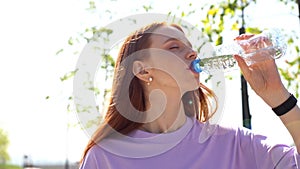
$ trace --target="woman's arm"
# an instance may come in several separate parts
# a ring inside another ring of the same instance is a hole
[[[245,63],[244,59],[237,55],[235,55],[235,59],[236,59],[241,70],[245,78],[248,82],[253,90],[272,108],[274,108],[280,105],[284,102],[290,97],[290,93],[288,91],[284,86],[282,82],[274,59],[271,59],[254,64],[249,66]],[[286,127],[293,138],[295,144],[299,155],[300,153],[300,108],[296,105],[289,111],[285,114],[279,117]]]
[[[296,147],[297,149],[298,154],[300,154],[300,110],[298,106],[296,105],[293,109],[286,114],[279,117],[284,124],[292,136]]]

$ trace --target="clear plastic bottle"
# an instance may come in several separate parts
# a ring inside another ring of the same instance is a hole
[[[287,46],[286,41],[281,31],[277,29],[271,29],[266,31],[265,31],[260,34],[255,35],[250,38],[246,40],[236,40],[231,43],[215,46],[211,55],[206,56],[203,58],[197,58],[191,63],[191,67],[194,71],[199,73],[203,71],[207,72],[218,71],[220,70],[225,71],[231,70],[231,69],[236,67],[236,61],[233,57],[234,54],[237,54],[243,57],[248,65],[268,59],[276,59],[281,57],[285,54]]]

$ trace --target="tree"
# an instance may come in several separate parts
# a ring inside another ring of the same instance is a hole
[[[10,158],[8,153],[7,150],[9,143],[8,135],[1,129],[0,130],[0,164],[5,164]]]

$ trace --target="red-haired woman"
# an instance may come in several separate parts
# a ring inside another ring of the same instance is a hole
[[[104,122],[93,135],[85,150],[80,169],[197,169],[201,168],[212,169],[248,169],[263,168],[267,169],[274,168],[284,169],[291,168],[300,168],[300,109],[296,104],[297,100],[289,93],[282,83],[274,60],[272,59],[249,66],[245,62],[239,55],[235,57],[245,77],[253,89],[279,116],[293,138],[296,146],[276,145],[270,144],[265,136],[257,135],[243,128],[231,129],[215,125],[212,135],[206,136],[210,128],[206,126],[206,122],[215,111],[217,106],[213,106],[217,99],[212,91],[199,82],[199,74],[191,70],[190,65],[197,55],[181,28],[177,25],[162,23],[153,23],[135,32],[126,39],[119,53],[116,63],[111,99],[106,114]],[[249,38],[246,36],[241,36],[237,38]]]

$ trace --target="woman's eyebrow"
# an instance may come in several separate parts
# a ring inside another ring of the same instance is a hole
[[[172,41],[179,41],[179,39],[175,38],[169,38],[163,42],[164,44],[169,42]]]
[[[192,47],[191,43],[188,41],[185,42],[179,39],[175,38],[168,38],[167,40],[163,42],[163,44],[167,43],[171,41],[179,41],[190,47]]]

